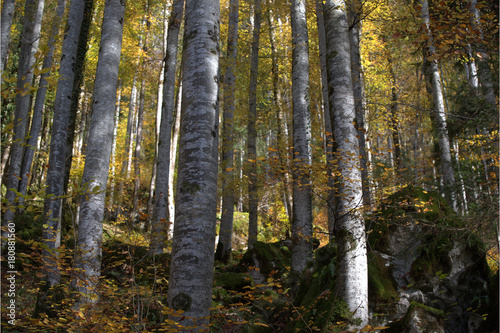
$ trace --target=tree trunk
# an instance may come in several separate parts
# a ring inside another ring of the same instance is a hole
[[[120,115],[121,105],[121,99],[122,83],[119,79],[118,84],[118,91],[117,102],[115,108],[114,125],[111,155],[111,171],[109,195],[108,206],[107,213],[110,218],[113,215],[114,199],[116,179],[116,168],[115,164],[116,160],[116,151],[117,135]]]
[[[154,207],[151,235],[151,241],[149,250],[151,254],[158,254],[163,253],[165,242],[168,238],[169,225],[172,218],[169,216],[168,203],[168,196],[170,188],[170,173],[174,171],[170,169],[172,127],[175,104],[175,88],[177,61],[178,38],[184,9],[184,0],[175,0],[172,6],[171,14],[169,20],[167,38],[167,46],[165,58],[163,96],[160,129],[158,144],[157,169],[157,174],[155,186]]]
[[[173,320],[180,321],[180,324],[194,327],[188,332],[208,330],[210,310],[212,303],[212,296],[217,198],[218,114],[219,23],[219,2],[215,0],[187,0],[186,7],[183,58],[183,86],[182,111],[178,169],[177,178],[176,217],[171,258],[168,297],[168,304],[171,309],[185,311],[182,315],[184,320],[171,316]]]
[[[1,65],[0,72],[3,72],[6,65],[7,55],[9,47],[10,37],[11,28],[14,15],[15,7],[16,0],[4,0],[2,8],[0,23],[1,24],[0,35],[1,33],[0,58],[0,67]]]
[[[480,42],[473,46],[478,55],[477,59],[478,63],[477,70],[478,80],[480,84],[482,95],[486,102],[493,110],[497,110],[496,103],[496,99],[491,70],[489,62],[490,58],[482,44],[484,44],[484,37],[480,21],[481,17],[480,13],[477,7],[477,0],[470,0],[470,11],[472,15],[471,21],[475,30],[479,32]]]
[[[422,7],[421,12],[427,34],[429,38],[427,42],[427,46],[424,51],[424,72],[431,87],[433,99],[433,116],[434,124],[436,128],[439,142],[439,149],[444,187],[444,191],[448,202],[454,211],[458,212],[456,188],[456,184],[452,165],[450,144],[447,127],[441,79],[438,68],[437,60],[428,61],[427,58],[435,53],[432,36],[429,25],[429,12],[427,0],[421,0]]]
[[[338,168],[341,175],[338,191],[338,221],[336,221],[336,234],[338,238],[339,258],[337,265],[337,295],[344,299],[355,318],[360,318],[362,326],[368,321],[368,286],[365,225],[363,218],[359,211],[362,204],[362,188],[357,131],[353,124],[355,112],[351,71],[349,36],[345,3],[341,0],[327,0],[325,7],[325,29],[327,33],[327,49],[330,111],[333,125],[335,140],[338,146]]]
[[[27,130],[29,123],[32,96],[31,92],[33,80],[33,72],[32,67],[35,62],[35,54],[38,48],[41,25],[44,6],[44,0],[26,0],[23,31],[21,38],[21,45],[17,77],[17,93],[15,99],[14,126],[7,181],[7,191],[5,197],[7,201],[6,207],[9,208],[5,211],[2,225],[5,227],[13,222],[18,205],[17,192],[19,189],[22,161],[27,140]],[[7,232],[3,229],[2,236],[6,236]],[[2,246],[6,243],[3,240]]]
[[[367,163],[367,157],[365,133],[366,132],[365,123],[365,109],[364,86],[363,70],[361,60],[360,42],[361,38],[362,26],[361,18],[363,13],[362,8],[362,1],[357,0],[349,3],[349,12],[350,30],[349,32],[350,42],[352,81],[356,115],[356,128],[358,132],[359,142],[360,164],[361,168],[363,199],[363,205],[367,207],[371,206],[371,198],[369,182],[369,177]]]
[[[231,255],[234,207],[235,202],[234,165],[233,122],[235,106],[235,91],[236,85],[234,72],[236,69],[238,30],[239,0],[231,0],[230,4],[228,36],[227,47],[227,65],[224,80],[223,110],[222,147],[221,169],[223,174],[222,183],[222,193],[221,220],[218,243],[215,258],[225,263],[229,263]]]
[[[104,11],[99,55],[95,79],[93,109],[82,182],[88,190],[82,195],[80,209],[80,218],[74,263],[74,267],[79,270],[72,283],[73,287],[82,295],[74,307],[97,302],[97,296],[95,289],[100,273],[102,250],[102,222],[104,211],[106,190],[112,144],[117,87],[125,8],[125,2],[121,0],[106,0]]]
[[[20,176],[21,174],[21,179],[19,188],[19,192],[24,195],[26,194],[35,151],[38,141],[42,124],[45,99],[48,84],[46,80],[50,73],[55,45],[57,35],[58,35],[64,10],[65,10],[66,0],[58,0],[55,18],[51,30],[48,45],[49,49],[44,59],[42,69],[48,71],[41,75],[39,86],[36,96],[31,123],[30,135],[27,142],[27,146],[24,153],[23,161]]]
[[[170,222],[171,224],[168,229],[168,238],[172,239],[173,235],[173,231],[175,220],[174,180],[175,168],[177,160],[177,152],[179,136],[180,128],[181,111],[182,93],[182,67],[179,76],[179,87],[177,91],[176,101],[176,105],[175,124],[174,124],[172,141],[170,155],[170,164],[169,168],[172,172],[169,173],[169,182],[168,205]]]
[[[248,178],[249,182],[248,186],[249,206],[249,223],[248,248],[253,248],[253,243],[257,241],[258,229],[258,185],[256,151],[256,141],[257,133],[256,129],[257,107],[257,84],[259,59],[258,58],[260,37],[261,15],[261,0],[255,0],[254,7],[254,21],[251,58],[249,93],[249,108],[247,128],[247,134]]]
[[[141,149],[142,137],[142,130],[144,119],[144,113],[145,93],[146,95],[145,86],[145,79],[141,80],[141,85],[139,97],[139,106],[137,114],[137,127],[135,140],[134,159],[134,183],[133,206],[131,216],[132,221],[140,221],[137,220],[139,209],[139,202],[140,180],[141,175],[140,174]],[[143,222],[140,223],[141,229],[143,229]]]
[[[292,240],[293,245],[292,252],[292,270],[299,275],[305,268],[308,262],[312,260],[312,210],[310,170],[312,161],[310,144],[311,138],[311,127],[309,97],[309,66],[308,37],[305,0],[291,0],[292,49],[293,51],[292,68],[293,123],[293,163],[293,200],[294,204],[293,209]]]
[[[399,139],[398,118],[398,97],[397,80],[392,61],[391,51],[387,49],[389,68],[391,76],[391,92],[390,115],[390,127],[392,143],[392,147],[391,151],[394,170],[396,175],[400,175],[403,167],[402,166],[401,152]]]
[[[324,120],[325,134],[324,149],[326,157],[327,185],[327,190],[328,194],[326,200],[328,222],[329,240],[333,239],[334,235],[335,219],[335,182],[333,160],[334,145],[332,125],[329,106],[328,95],[328,85],[326,49],[326,36],[324,19],[323,6],[319,0],[316,0],[316,10],[318,33],[319,50],[321,74],[323,105]]]

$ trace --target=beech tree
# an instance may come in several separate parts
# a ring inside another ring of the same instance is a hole
[[[361,319],[362,325],[366,324],[368,317],[368,284],[365,228],[364,221],[359,210],[362,204],[362,186],[359,153],[358,133],[353,123],[355,115],[355,109],[352,84],[349,35],[345,2],[341,0],[327,0],[324,7],[327,48],[329,93],[329,97],[332,126],[337,147],[336,156],[337,162],[337,168],[341,178],[339,182],[337,202],[338,212],[338,218],[335,223],[335,229],[338,245],[337,284],[337,294],[344,299],[354,316]]]
[[[7,58],[8,51],[9,47],[10,37],[11,28],[14,15],[15,6],[16,0],[4,0],[2,7],[1,18],[1,22],[0,20],[1,27],[0,31],[1,35],[0,54],[0,72],[3,72]]]
[[[175,221],[170,268],[168,296],[168,306],[175,310],[183,310],[181,324],[186,326],[185,331],[199,331],[208,328],[208,318],[212,301],[213,269],[217,200],[218,116],[219,26],[219,2],[214,0],[187,0],[186,5],[183,56],[183,72],[182,111],[179,144]]]
[[[223,102],[222,155],[221,160],[223,174],[222,185],[223,194],[221,212],[221,225],[219,233],[219,241],[217,246],[216,259],[226,262],[230,261],[232,243],[234,204],[235,199],[234,192],[234,171],[233,123],[235,104],[235,77],[238,33],[238,24],[239,4],[238,0],[230,0],[229,26],[227,46],[227,64],[223,86],[224,89]]]
[[[421,15],[424,22],[425,32],[428,36],[427,44],[424,50],[424,72],[429,83],[433,99],[433,113],[432,117],[436,127],[439,145],[439,153],[442,173],[445,189],[445,194],[449,203],[454,210],[458,212],[456,185],[454,171],[452,165],[450,144],[447,126],[444,99],[442,88],[441,76],[439,71],[437,59],[429,58],[435,54],[435,49],[432,34],[430,27],[429,9],[427,0],[421,1]]]
[[[23,156],[27,140],[27,130],[30,119],[33,77],[33,67],[35,63],[35,53],[38,48],[44,5],[44,0],[26,0],[22,34],[21,39],[21,45],[17,75],[17,93],[15,99],[14,130],[13,141],[10,156],[10,160],[8,172],[6,197],[8,209],[4,213],[2,224],[4,227],[13,222],[17,207],[18,200],[17,195],[19,188]],[[7,235],[4,230],[1,235]]]
[[[156,254],[163,253],[164,243],[167,239],[169,229],[169,225],[172,220],[173,216],[170,216],[168,206],[168,197],[170,188],[170,173],[174,171],[170,169],[170,157],[173,119],[175,104],[175,86],[177,62],[178,37],[184,10],[184,0],[177,0],[173,3],[168,25],[167,40],[167,46],[165,58],[163,93],[160,133],[158,144],[157,171],[155,190],[155,196],[150,248],[150,252]]]
[[[257,108],[257,85],[259,60],[258,56],[259,52],[261,17],[261,0],[255,0],[254,5],[254,22],[252,43],[251,50],[251,59],[249,85],[249,105],[247,129],[247,144],[248,176],[249,218],[248,247],[252,249],[254,241],[257,241],[258,229],[258,199],[257,157],[256,142],[257,132],[256,128]]]
[[[293,119],[294,164],[293,209],[292,240],[293,244],[292,257],[292,269],[299,274],[304,270],[308,262],[312,260],[312,226],[311,185],[309,171],[311,164],[311,152],[310,141],[311,133],[309,95],[309,66],[308,37],[305,0],[291,0],[292,47],[293,49],[292,70]]]
[[[101,269],[103,221],[106,190],[113,136],[114,118],[123,29],[124,24],[125,4],[124,0],[106,0],[103,19],[99,57],[96,73],[92,116],[88,141],[86,158],[82,181],[82,185],[86,190],[81,199],[80,218],[74,263],[74,268],[79,269],[72,282],[73,286],[82,296],[75,305],[79,306],[88,303],[94,303],[98,300],[95,291]]]

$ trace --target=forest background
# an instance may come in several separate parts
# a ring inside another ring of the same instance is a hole
[[[8,231],[9,223],[15,223],[17,270],[23,270],[18,281],[21,321],[44,327],[85,324],[68,317],[29,319],[44,284],[55,285],[78,274],[78,264],[72,263],[77,243],[81,202],[90,196],[102,194],[104,215],[99,243],[108,244],[102,254],[103,268],[122,266],[128,290],[122,295],[112,280],[100,283],[108,305],[119,309],[121,326],[147,325],[148,311],[163,304],[167,282],[165,267],[158,258],[153,285],[141,285],[137,279],[145,270],[135,271],[140,247],[160,257],[171,250],[174,221],[178,158],[184,153],[178,146],[181,124],[183,43],[171,38],[179,33],[179,41],[185,40],[181,1],[127,1],[121,43],[118,74],[112,116],[112,135],[107,185],[94,187],[84,173],[87,154],[91,148],[101,149],[98,142],[89,147],[92,113],[95,108],[99,71],[98,62],[107,1],[81,1],[82,27],[76,38],[75,77],[69,100],[63,108],[55,90],[62,81],[64,60],[63,33],[71,33],[71,6],[62,0],[2,1],[2,67],[1,144],[3,237]],[[359,110],[353,120],[359,142],[363,197],[358,213],[368,216],[390,195],[410,185],[443,194],[461,222],[456,228],[466,228],[482,237],[492,270],[498,270],[498,20],[498,3],[486,1],[429,1],[427,19],[422,10],[427,2],[371,1],[347,3],[349,31],[358,30],[359,61],[351,54],[354,90],[359,85],[359,94],[353,97]],[[309,62],[308,71],[309,164],[298,164],[293,87],[293,51],[290,3],[282,1],[241,1],[237,7],[236,34],[231,29],[230,2],[220,1],[219,69],[218,154],[218,189],[210,194],[217,206],[218,259],[230,263],[256,240],[269,243],[289,239],[294,233],[294,211],[302,200],[294,200],[294,186],[305,173],[310,196],[311,236],[323,247],[335,235],[335,196],[335,177],[340,171],[332,169],[333,132],[328,89],[324,43],[323,3],[305,3]],[[167,79],[172,83],[170,128],[161,129]],[[442,93],[442,122],[433,117],[438,113],[435,88]],[[98,314],[79,311],[77,315],[94,323],[103,320]],[[114,248],[121,250],[122,258],[106,262],[106,251]],[[161,131],[168,138],[170,149],[160,154]],[[61,125],[58,107],[67,109],[67,125]],[[433,86],[431,70],[436,70],[442,87]],[[64,155],[61,166],[51,162],[51,154]],[[172,53],[178,66],[164,66]],[[443,139],[448,140],[449,156],[443,155]],[[158,187],[160,177],[167,185],[159,196]],[[161,320],[173,314],[156,309]],[[56,128],[69,128],[63,140]],[[57,186],[52,184],[56,178],[63,181]],[[231,222],[224,225],[224,212]]]

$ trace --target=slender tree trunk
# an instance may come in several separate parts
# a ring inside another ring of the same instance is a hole
[[[170,223],[168,230],[168,238],[172,239],[173,235],[173,231],[175,220],[175,211],[174,188],[175,190],[174,181],[175,169],[177,161],[177,153],[178,143],[180,131],[181,109],[182,95],[182,67],[179,76],[179,87],[177,91],[176,102],[176,110],[172,141],[170,155],[170,163],[169,170],[172,170],[169,174],[169,183],[168,204]]]
[[[21,179],[19,188],[19,192],[24,195],[26,194],[35,151],[39,138],[42,125],[44,104],[48,84],[46,80],[50,73],[55,45],[57,35],[58,35],[64,10],[65,10],[66,0],[58,0],[55,18],[53,22],[48,44],[49,49],[44,59],[42,68],[48,72],[41,74],[39,86],[36,96],[31,123],[30,135],[27,142],[27,146],[24,153],[23,161],[21,171]]]
[[[283,111],[281,105],[281,94],[279,88],[279,82],[278,53],[276,49],[275,43],[274,22],[271,10],[269,8],[268,13],[269,39],[271,48],[272,64],[273,92],[273,104],[274,106],[277,124],[277,150],[279,161],[279,178],[282,179],[284,188],[283,203],[290,222],[293,222],[293,209],[292,204],[293,200],[291,195],[289,170],[288,165],[289,158],[287,149],[288,145],[285,141],[285,130],[283,118]]]
[[[0,23],[1,44],[0,47],[0,73],[2,73],[6,65],[7,55],[9,47],[10,37],[11,28],[14,15],[15,7],[16,0],[4,0],[2,8]]]
[[[156,254],[163,253],[165,242],[168,238],[169,225],[172,218],[169,214],[168,205],[168,197],[171,184],[170,182],[171,164],[171,147],[172,127],[175,104],[175,90],[177,62],[177,53],[179,32],[183,15],[184,4],[184,0],[176,0],[173,4],[169,20],[167,38],[167,48],[165,58],[163,95],[160,130],[158,145],[157,170],[157,175],[155,187],[153,220],[151,233],[150,254]]]
[[[219,234],[219,240],[216,253],[215,258],[225,263],[229,262],[231,257],[234,207],[235,202],[234,167],[233,121],[235,106],[235,95],[236,85],[234,72],[236,69],[238,30],[239,0],[231,0],[229,6],[230,6],[227,48],[227,63],[226,72],[224,76],[223,115],[222,142],[222,148],[221,169],[223,173],[222,186],[222,203],[221,222]]]
[[[328,95],[328,85],[326,49],[326,36],[322,1],[316,0],[316,11],[319,42],[319,51],[321,71],[323,105],[325,136],[324,148],[326,157],[326,165],[328,184],[327,182],[328,192],[326,200],[328,222],[329,238],[333,239],[334,235],[335,217],[335,182],[333,160],[333,151],[334,145],[332,125],[329,106]]]
[[[139,207],[139,202],[140,180],[141,177],[140,172],[140,167],[142,143],[142,130],[144,119],[144,113],[145,93],[146,95],[145,86],[145,79],[141,80],[141,85],[139,97],[139,106],[137,116],[137,127],[135,140],[134,159],[134,183],[133,206],[131,216],[132,220],[136,220],[138,215]],[[141,230],[143,225],[141,221]]]
[[[435,53],[432,36],[429,25],[430,24],[428,3],[427,0],[421,0],[422,7],[421,12],[427,34],[429,38],[425,49],[424,58],[425,73],[431,86],[433,99],[433,118],[438,137],[444,189],[446,197],[453,210],[457,212],[458,210],[455,178],[451,158],[451,151],[447,127],[441,79],[438,68],[437,60],[428,61],[427,58]]]
[[[247,136],[248,176],[249,182],[248,186],[249,206],[249,223],[248,248],[252,248],[255,241],[257,241],[258,229],[258,187],[256,151],[256,141],[257,133],[256,129],[257,107],[257,102],[256,98],[257,92],[258,64],[258,58],[260,37],[261,15],[261,0],[255,0],[254,5],[254,22],[252,43],[249,92],[249,108],[247,128]]]
[[[341,176],[338,192],[338,221],[336,221],[336,234],[338,238],[337,289],[337,295],[344,299],[355,318],[360,318],[362,327],[368,320],[368,286],[365,225],[363,218],[359,211],[362,204],[362,184],[359,155],[358,133],[354,125],[355,106],[352,87],[349,36],[347,18],[344,0],[327,0],[324,8],[325,18],[325,29],[327,33],[327,49],[330,111],[335,137],[338,147],[338,166]]]
[[[44,0],[26,0],[23,31],[21,38],[21,45],[17,77],[17,93],[15,99],[14,126],[7,181],[7,186],[8,190],[5,196],[7,203],[2,224],[5,227],[13,223],[18,204],[17,190],[19,190],[22,162],[25,147],[27,140],[27,130],[29,123],[32,97],[31,90],[33,82],[33,66],[35,62],[35,54],[38,48],[40,32],[44,6]],[[6,236],[8,231],[2,230],[2,236]],[[2,246],[6,243],[3,240]]]
[[[219,21],[219,2],[215,0],[188,0],[186,4],[184,49],[183,50],[183,86],[182,111],[178,169],[177,178],[176,217],[171,258],[168,297],[168,306],[175,310],[184,310],[184,320],[174,317],[170,318],[192,327],[188,332],[208,330],[210,310],[212,303],[212,295],[217,198],[218,122]]]
[[[311,138],[311,128],[309,94],[309,68],[308,37],[305,0],[292,0],[291,5],[292,47],[293,51],[292,68],[293,121],[293,158],[294,162],[293,171],[293,200],[294,204],[293,209],[292,240],[293,244],[292,253],[292,270],[299,274],[304,270],[308,262],[312,260],[312,208],[310,170],[312,160],[310,144]]]
[[[98,301],[95,289],[100,273],[102,250],[102,221],[104,212],[105,198],[113,136],[115,107],[123,28],[125,8],[125,0],[106,0],[103,19],[99,56],[97,66],[94,90],[93,110],[82,182],[87,185],[87,192],[81,198],[80,218],[74,263],[74,267],[79,270],[72,283],[77,292],[83,293],[75,305],[75,307]]]
[[[391,75],[391,92],[390,115],[390,127],[392,143],[392,147],[391,152],[393,157],[392,159],[394,166],[395,172],[398,176],[402,170],[402,164],[400,144],[399,138],[398,119],[398,103],[397,80],[393,65],[392,64],[392,59],[389,49],[388,51],[388,59],[389,67]]]
[[[367,157],[365,133],[366,132],[365,123],[365,108],[364,87],[363,68],[362,70],[360,43],[361,38],[362,26],[361,17],[363,13],[362,8],[362,1],[356,0],[349,3],[349,10],[350,32],[349,30],[350,43],[352,80],[356,114],[356,127],[358,132],[362,182],[363,198],[363,205],[370,208],[371,202],[371,198],[369,182],[369,177],[367,163]]]
[[[115,192],[116,174],[116,165],[115,167],[116,159],[116,151],[117,135],[120,115],[121,105],[121,99],[122,83],[119,79],[118,84],[118,91],[117,102],[115,107],[115,111],[113,133],[112,147],[111,154],[111,171],[109,196],[108,207],[108,214],[110,218],[113,215],[114,199]]]

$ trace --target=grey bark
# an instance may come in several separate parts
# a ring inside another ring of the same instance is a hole
[[[95,289],[99,277],[102,253],[102,221],[104,212],[105,198],[113,136],[115,107],[124,20],[125,4],[124,0],[106,0],[103,18],[99,57],[96,72],[94,91],[93,109],[82,181],[88,192],[82,195],[80,209],[80,217],[74,263],[75,269],[80,269],[72,282],[73,287],[82,294],[74,307],[98,301]]]
[[[360,43],[362,31],[362,23],[361,19],[363,6],[361,1],[357,0],[349,3],[349,15],[350,29],[349,33],[350,41],[352,81],[353,85],[353,93],[355,102],[356,122],[356,128],[358,132],[361,173],[362,179],[363,202],[364,206],[369,207],[371,203],[371,198],[369,182],[369,177],[367,163],[366,138],[365,134],[366,130],[365,121],[365,106],[364,87],[363,68],[362,70]]]
[[[215,255],[216,259],[226,263],[230,261],[232,242],[234,205],[235,201],[234,166],[233,122],[235,106],[235,93],[236,87],[235,76],[237,52],[239,0],[231,0],[229,6],[230,8],[227,47],[227,65],[224,77],[223,111],[222,146],[221,169],[223,173],[222,184],[222,193],[221,220],[217,250]]]
[[[255,241],[257,241],[258,229],[258,185],[256,155],[256,141],[257,133],[256,129],[257,107],[257,102],[256,98],[257,92],[257,85],[259,58],[258,58],[260,37],[261,15],[261,0],[255,0],[254,7],[254,21],[251,56],[249,92],[249,108],[247,128],[247,145],[248,173],[249,220],[248,248],[252,248]]]
[[[478,80],[480,84],[483,97],[487,103],[493,110],[497,109],[496,99],[491,70],[489,62],[490,58],[484,47],[482,45],[484,42],[484,37],[480,21],[481,15],[477,7],[477,0],[470,0],[470,11],[472,15],[471,21],[472,21],[473,28],[479,32],[480,42],[475,44],[474,48],[478,55],[477,60],[478,64],[477,69]]]
[[[325,137],[324,147],[326,158],[326,166],[328,181],[327,185],[328,189],[328,195],[326,199],[328,222],[329,237],[331,240],[334,236],[335,216],[335,184],[333,160],[334,146],[333,133],[328,98],[328,87],[327,64],[326,36],[323,9],[323,4],[318,0],[316,0],[316,11],[318,34],[319,53],[320,59],[323,105]]]
[[[215,0],[187,0],[186,5],[183,57],[183,77],[182,108],[176,200],[175,224],[171,259],[168,298],[168,306],[175,310],[184,310],[184,321],[175,316],[171,318],[193,329],[184,328],[183,332],[196,332],[208,329],[210,309],[212,302],[212,295],[217,198],[218,112],[219,30],[219,2]]]
[[[432,116],[438,137],[439,145],[439,154],[441,162],[442,175],[445,195],[449,204],[450,204],[454,211],[458,212],[456,184],[452,163],[450,144],[447,127],[443,93],[442,90],[442,84],[438,66],[437,60],[428,61],[427,58],[435,53],[435,48],[433,44],[432,34],[429,26],[430,22],[428,4],[427,0],[421,0],[422,7],[421,12],[422,17],[426,31],[425,31],[429,38],[427,42],[427,46],[424,51],[424,62],[425,70],[424,72],[431,87],[433,100],[433,114]]]
[[[57,266],[57,255],[56,250],[60,244],[60,238],[62,203],[64,191],[64,184],[67,150],[68,127],[70,126],[70,115],[75,77],[75,70],[78,54],[78,44],[87,0],[73,0],[70,5],[67,24],[63,42],[59,73],[60,77],[58,83],[55,102],[49,157],[49,166],[47,170],[47,196],[45,202],[45,209],[43,238],[48,240],[46,244],[48,249],[46,255],[47,259],[45,266],[48,273],[48,282],[52,285],[59,283],[60,278]]]
[[[175,88],[177,61],[178,38],[184,9],[184,0],[175,0],[172,6],[171,14],[169,19],[167,37],[167,46],[165,60],[162,109],[161,116],[160,131],[158,144],[157,173],[155,188],[154,208],[151,234],[150,253],[155,254],[163,253],[165,242],[168,238],[169,227],[172,217],[169,216],[168,201],[168,197],[171,184],[170,179],[170,172],[174,172],[170,168],[172,127],[175,104]]]
[[[134,220],[137,218],[139,209],[139,201],[140,179],[140,163],[141,159],[142,139],[142,131],[144,119],[144,107],[146,91],[144,90],[146,89],[145,85],[146,83],[144,77],[141,82],[141,85],[139,97],[139,106],[137,114],[137,123],[135,140],[134,157],[134,183],[133,204],[131,216],[132,220]]]
[[[355,115],[355,106],[352,87],[349,36],[347,19],[344,0],[328,0],[324,6],[325,22],[325,29],[327,33],[327,59],[330,109],[337,149],[338,169],[341,175],[338,191],[338,219],[336,223],[336,231],[339,253],[337,267],[337,295],[345,300],[354,317],[361,319],[361,326],[368,321],[368,288],[366,242],[364,220],[358,209],[362,206],[362,185],[359,156],[358,133],[353,123]]]
[[[291,5],[292,49],[292,87],[293,109],[293,181],[293,212],[292,237],[292,270],[299,274],[304,270],[308,262],[312,260],[312,211],[310,169],[312,160],[310,144],[311,138],[311,126],[309,92],[309,66],[308,37],[305,0],[292,0]]]
[[[116,158],[116,151],[117,135],[120,115],[121,105],[121,99],[122,83],[119,79],[118,84],[118,91],[117,102],[115,107],[115,111],[113,133],[112,147],[111,154],[111,171],[110,169],[111,174],[109,194],[108,207],[107,211],[110,217],[112,215],[114,204],[116,176],[116,168],[115,164]]]
[[[5,196],[8,209],[5,211],[2,224],[5,227],[14,221],[14,217],[18,206],[17,200],[20,181],[20,175],[25,146],[27,141],[26,137],[30,115],[32,96],[31,92],[33,81],[33,66],[35,63],[35,54],[38,48],[40,32],[44,6],[44,0],[26,0],[20,53],[17,77],[17,93],[15,99],[14,126],[7,181],[7,192]],[[7,233],[5,229],[1,234],[5,237]]]
[[[4,0],[2,8],[0,23],[1,44],[0,47],[0,67],[1,65],[0,72],[3,73],[6,63],[10,39],[10,35],[12,23],[14,15],[15,7],[16,0]]]
[[[19,192],[24,195],[26,194],[28,184],[30,177],[30,172],[32,165],[35,151],[39,137],[43,118],[43,112],[48,83],[47,83],[46,79],[50,74],[56,38],[59,32],[62,18],[65,8],[66,0],[58,0],[56,11],[49,38],[48,45],[49,49],[44,58],[42,70],[48,70],[41,75],[39,86],[36,96],[31,123],[30,136],[29,136],[24,154],[21,171],[21,179],[19,188]]]
[[[168,229],[168,238],[172,239],[175,219],[174,181],[175,168],[177,159],[177,152],[180,129],[181,108],[182,96],[182,84],[181,80],[182,76],[182,68],[179,74],[179,78],[180,85],[177,91],[176,104],[176,110],[172,141],[170,155],[170,165],[169,170],[171,170],[169,177],[169,185],[168,202],[169,216],[171,225]]]

